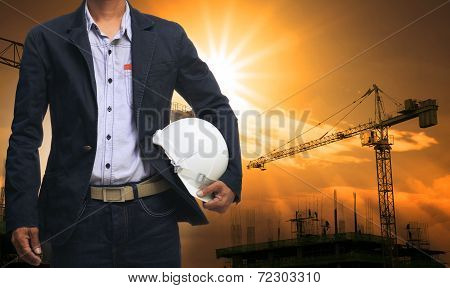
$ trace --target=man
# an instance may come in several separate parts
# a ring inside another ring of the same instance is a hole
[[[173,91],[179,92],[193,108],[197,117],[210,121],[223,133],[230,151],[230,159],[227,171],[221,179],[201,192],[216,195],[204,208],[220,213],[225,212],[231,204],[240,200],[242,171],[236,118],[207,65],[200,60],[192,43],[180,25],[149,15],[141,14],[124,0],[86,0],[75,13],[60,17],[32,29],[26,39],[16,97],[14,117],[7,158],[6,192],[7,228],[12,234],[12,241],[20,257],[34,266],[41,263],[41,243],[51,243],[52,251],[51,265],[55,267],[180,267],[180,244],[177,222],[188,222],[194,225],[208,224],[201,208],[179,180],[162,151],[152,144],[152,134],[169,123],[169,112]],[[42,121],[49,106],[52,125],[52,143],[46,171],[41,185],[39,151],[43,136]]]

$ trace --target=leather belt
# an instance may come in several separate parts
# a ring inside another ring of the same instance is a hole
[[[98,200],[109,203],[112,202],[122,202],[131,201],[136,199],[133,191],[133,184],[126,184],[123,186],[107,186],[103,187],[99,186],[91,186],[90,189],[91,199]],[[166,191],[171,188],[170,184],[164,179],[160,179],[156,180],[149,179],[144,181],[140,183],[134,184],[136,188],[137,192],[137,199],[142,198],[158,194]]]

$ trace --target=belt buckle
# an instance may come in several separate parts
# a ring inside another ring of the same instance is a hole
[[[125,202],[124,193],[123,194],[124,188],[122,187],[114,188],[106,187],[108,188],[103,188],[102,193],[103,198],[103,202],[110,203],[120,203]]]

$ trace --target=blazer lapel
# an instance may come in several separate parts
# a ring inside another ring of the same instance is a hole
[[[135,9],[131,7],[132,27],[132,62],[133,84],[133,105],[137,119],[136,123],[138,124],[139,114],[146,87],[146,82],[150,69],[156,44],[156,33],[151,29],[154,23],[152,20]]]
[[[96,98],[97,90],[96,88],[95,73],[92,52],[89,40],[86,26],[85,11],[85,4],[84,0],[82,4],[74,13],[74,20],[71,28],[66,31],[69,33],[69,39],[74,46],[79,50],[85,61],[88,67],[90,76],[91,88],[94,96],[95,104],[96,102]]]
[[[96,100],[96,86],[94,66],[93,62],[93,58],[89,41],[85,30],[78,28],[72,30],[70,41],[78,48],[78,49],[82,55],[89,69],[90,79],[92,91]]]

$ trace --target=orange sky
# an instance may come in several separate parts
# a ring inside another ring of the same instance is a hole
[[[450,117],[448,84],[450,80],[450,4],[444,7],[311,86],[315,80],[437,6],[444,1],[350,1],[244,0],[236,1],[202,0],[143,1],[129,1],[138,9],[182,24],[206,61],[216,75],[224,93],[230,98],[233,107],[240,116],[243,149],[251,153],[257,147],[261,153],[276,147],[279,140],[287,140],[293,135],[274,121],[266,133],[255,133],[253,121],[246,122],[241,113],[250,110],[258,112],[276,108],[287,115],[291,111],[295,112],[295,124],[299,125],[304,111],[310,111],[305,127],[309,127],[356,99],[375,82],[390,95],[402,101],[408,98],[437,98],[440,105],[438,126],[421,131],[416,120],[393,127],[395,139],[393,165],[398,229],[401,237],[408,220],[428,223],[432,247],[450,251],[450,157],[446,150],[450,143],[448,135]],[[257,241],[264,241],[276,234],[276,228],[280,222],[282,238],[290,237],[290,226],[284,221],[292,217],[296,208],[315,207],[323,212],[323,217],[331,220],[332,193],[335,188],[345,207],[352,207],[352,192],[358,192],[359,223],[365,224],[366,204],[369,199],[374,207],[374,221],[378,223],[375,165],[373,150],[361,147],[358,137],[309,152],[306,158],[301,155],[293,159],[282,160],[268,166],[268,171],[244,171],[243,202],[235,210],[245,227],[246,211],[257,208]],[[223,265],[214,258],[214,248],[230,245],[230,232],[231,213],[221,216],[209,214],[211,225],[197,228],[182,226],[184,265],[200,267]],[[40,22],[74,10],[81,1],[45,1],[41,4],[31,0],[9,1],[12,5],[30,17],[22,15],[0,3],[0,36],[23,42],[27,31],[35,24],[30,18]],[[0,159],[5,157],[13,108],[14,93],[18,72],[3,65],[0,69]],[[338,127],[344,129],[352,125],[364,123],[373,117],[373,101],[369,101],[352,114]],[[305,135],[302,140],[312,140],[331,127],[326,125]],[[294,92],[306,87],[305,91],[276,107],[272,107]],[[351,209],[344,209],[347,229],[352,229]],[[49,131],[42,150],[44,162],[49,145]],[[333,125],[338,118],[326,124]]]

